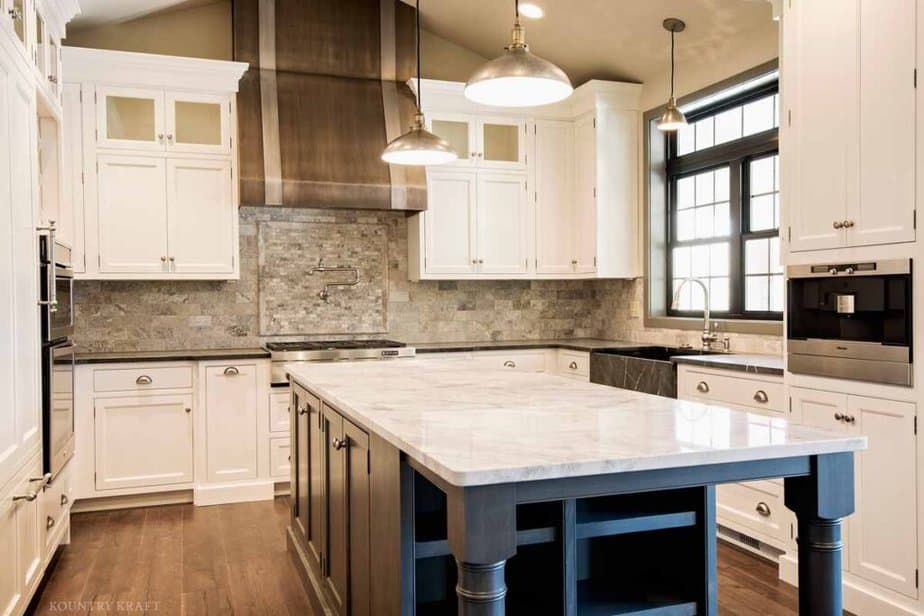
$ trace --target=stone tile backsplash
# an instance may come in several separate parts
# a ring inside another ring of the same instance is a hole
[[[505,340],[595,337],[661,344],[699,343],[697,331],[646,329],[643,323],[644,281],[408,281],[407,217],[401,212],[245,207],[240,210],[240,247],[241,275],[238,281],[78,281],[75,286],[76,340],[82,351],[129,351],[255,347],[272,338],[311,339],[359,336],[385,336],[409,342]],[[333,287],[328,305],[317,297],[325,279],[347,279],[349,274],[327,274],[317,279],[306,274],[321,256],[328,265],[357,264],[362,274],[358,287]],[[780,337],[732,335],[733,351],[781,354]]]

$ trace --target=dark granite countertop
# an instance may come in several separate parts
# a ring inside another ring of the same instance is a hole
[[[409,345],[415,347],[418,354],[442,352],[464,352],[502,350],[521,350],[547,348],[557,348],[580,351],[591,352],[598,349],[605,348],[650,346],[631,342],[585,338],[577,338],[575,339],[547,339],[512,341],[455,342],[423,343],[413,343]]]
[[[81,364],[147,362],[221,360],[262,359],[270,357],[270,352],[260,348],[247,348],[243,349],[178,350],[170,351],[109,352],[96,352],[76,353],[75,362]]]
[[[782,376],[784,372],[784,362],[782,356],[750,354],[736,354],[699,355],[678,356],[671,358],[674,363],[694,365],[703,367],[739,371],[754,374]]]

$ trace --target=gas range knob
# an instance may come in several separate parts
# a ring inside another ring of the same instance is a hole
[[[837,274],[839,273],[836,267],[831,267],[828,271],[829,274],[833,276],[839,275]]]

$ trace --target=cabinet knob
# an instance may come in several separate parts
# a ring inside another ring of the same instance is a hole
[[[771,514],[771,510],[768,504],[764,502],[759,502],[755,509],[758,514],[764,517],[769,517]]]
[[[348,439],[339,439],[334,437],[331,442],[333,448],[338,451],[343,449],[347,447],[348,443]]]
[[[478,264],[484,264],[484,260],[483,259],[479,259],[478,262]]]
[[[185,413],[190,414],[192,409],[189,407],[188,407],[184,409],[185,411]]]
[[[478,260],[477,259],[473,259],[472,262],[472,264],[476,264],[476,265],[478,264]]]
[[[512,368],[516,368],[516,364],[513,360],[508,360],[503,363],[504,367]]]
[[[852,228],[855,224],[856,223],[852,220],[844,220],[843,223],[843,228]]]
[[[22,13],[21,9],[17,7],[14,7],[10,9],[9,8],[8,13],[10,17],[13,21],[22,21]]]
[[[841,229],[845,226],[843,221],[834,221],[833,224],[833,228],[836,229]]]
[[[847,267],[844,272],[848,275],[852,275],[855,273],[855,269],[851,267]]]
[[[60,497],[60,503],[61,507],[62,507],[66,506],[69,502],[69,500],[66,494],[62,494]]]
[[[166,262],[167,260],[167,256],[161,256],[160,260],[162,261],[160,262]]]
[[[152,384],[153,380],[150,376],[146,375],[142,375],[136,378],[136,384],[141,385],[148,385]]]
[[[298,414],[300,415],[304,415],[308,413],[309,411],[309,407],[306,405],[305,407],[301,408],[298,409]]]
[[[162,144],[164,143],[164,134],[161,133],[157,135],[157,141]]]
[[[169,262],[171,263],[175,262],[175,257],[171,256],[169,256],[168,259]]]
[[[578,260],[574,259],[572,259],[571,262],[572,265],[576,265],[578,264]]]
[[[708,393],[710,390],[709,386],[705,381],[701,381],[697,384],[696,389],[701,393]]]
[[[46,521],[46,529],[50,529],[55,526],[55,519],[51,516],[47,516]]]
[[[572,361],[569,365],[569,369],[574,370],[576,370],[578,367],[577,363],[574,361]]]
[[[228,366],[230,367],[226,367],[223,373],[226,376],[236,376],[240,374],[240,373],[239,369],[233,366]]]
[[[173,134],[168,134],[167,136],[167,140],[168,144],[172,145],[174,142],[174,138]]]
[[[838,275],[839,271],[834,267],[833,267],[829,269],[828,272],[830,275],[834,276]]]
[[[844,415],[844,421],[847,423],[854,424],[856,420],[855,416],[851,415]]]
[[[844,421],[846,417],[845,415],[835,411],[834,416],[835,420],[840,421]]]
[[[49,75],[48,77],[48,81],[53,84],[57,84],[58,81],[56,76],[52,75]]]
[[[757,402],[763,404],[768,402],[769,398],[767,394],[764,390],[759,390],[755,392],[753,399]]]

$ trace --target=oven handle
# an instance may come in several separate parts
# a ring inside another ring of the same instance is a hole
[[[56,256],[55,252],[56,236],[56,228],[54,220],[50,220],[47,226],[41,226],[37,227],[37,231],[47,231],[49,240],[49,263],[47,267],[48,273],[48,289],[49,296],[47,300],[40,300],[38,305],[48,305],[50,312],[57,312],[58,304],[57,300],[56,279]]]

